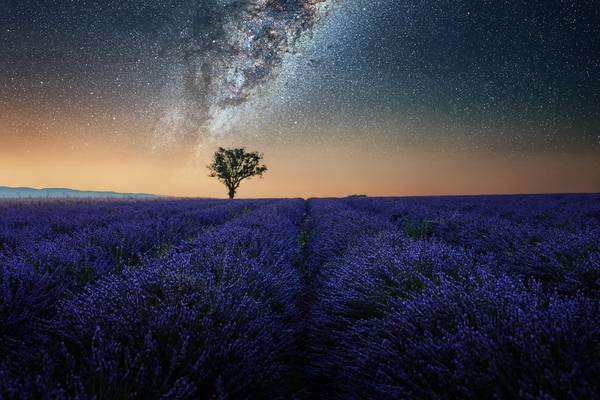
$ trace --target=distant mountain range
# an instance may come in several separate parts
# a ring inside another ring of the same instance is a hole
[[[38,189],[26,187],[10,187],[0,186],[0,198],[157,198],[162,197],[157,195],[140,193],[123,193],[108,191],[85,191],[66,188],[48,188]]]

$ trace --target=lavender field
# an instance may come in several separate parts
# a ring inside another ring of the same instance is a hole
[[[600,399],[600,195],[464,197],[243,200],[53,201],[0,201],[0,399],[38,398],[69,399],[468,399]]]

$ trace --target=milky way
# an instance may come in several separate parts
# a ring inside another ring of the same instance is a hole
[[[162,40],[173,63],[171,75],[160,103],[161,115],[155,131],[157,135],[168,139],[177,134],[185,133],[199,135],[206,133],[213,135],[227,130],[229,121],[239,108],[261,90],[263,85],[279,75],[285,56],[295,51],[295,45],[303,35],[311,35],[313,28],[328,14],[335,0],[258,0],[252,1],[224,0],[198,2],[184,15],[174,21],[179,31],[176,37],[167,34]]]
[[[482,149],[505,152],[600,150],[600,30],[600,9],[594,0],[571,2],[513,2],[385,0],[173,0],[168,2],[156,0],[57,1],[9,0],[6,13],[0,13],[0,105],[24,112],[32,108],[41,119],[20,118],[13,135],[35,136],[58,130],[61,123],[81,120],[81,126],[61,130],[63,136],[105,135],[113,142],[190,143],[211,139],[213,144],[235,137],[241,143],[252,137],[284,142],[343,140],[355,134],[382,151],[394,151],[385,140],[397,146],[447,144],[466,151]]]
[[[479,192],[487,181],[486,192],[600,189],[600,8],[597,0],[560,1],[390,0],[5,0],[0,18],[0,180],[11,178],[16,185],[59,182],[64,175],[90,186],[89,176],[109,190],[119,178],[126,192],[144,175],[149,186],[139,185],[137,191],[162,192],[165,183],[170,193],[197,194],[195,186],[203,180],[205,163],[217,146],[245,146],[265,153],[271,173],[258,187],[272,183],[270,194],[296,196],[357,193],[438,193]],[[84,171],[96,159],[94,174]],[[339,191],[328,192],[334,181]]]

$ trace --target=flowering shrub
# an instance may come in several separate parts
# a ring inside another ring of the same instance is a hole
[[[600,398],[600,196],[592,195],[419,198],[367,198],[292,200],[213,200],[0,202],[0,398],[114,399],[186,399],[337,398],[341,399],[556,398]]]
[[[352,229],[353,223],[341,223],[325,215],[316,228],[322,237],[344,237],[352,246],[338,246],[338,251],[321,258],[316,280],[316,294],[309,316],[309,347],[312,354],[306,372],[320,389],[317,394],[325,398],[356,399],[441,398],[595,398],[599,395],[598,374],[600,370],[600,328],[598,292],[598,223],[581,216],[589,212],[590,204],[584,203],[570,210],[574,220],[587,221],[583,226],[536,224],[537,216],[517,211],[519,220],[501,217],[504,198],[495,198],[493,203],[481,208],[479,198],[417,199],[360,199],[330,200],[324,209],[335,209],[334,202],[340,202],[339,211],[349,216],[358,213],[364,221],[369,215],[386,221],[376,233]],[[412,235],[403,221],[428,220],[432,235]],[[546,197],[531,197],[523,200],[542,204]],[[582,197],[592,204],[596,197]],[[568,219],[555,217],[556,222]]]

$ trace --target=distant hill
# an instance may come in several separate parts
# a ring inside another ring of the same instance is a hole
[[[158,198],[162,196],[150,194],[136,193],[121,193],[109,191],[86,191],[64,188],[48,188],[38,189],[26,187],[10,187],[0,186],[0,198]]]

